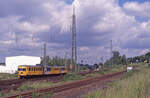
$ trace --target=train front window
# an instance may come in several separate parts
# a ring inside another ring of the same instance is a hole
[[[18,71],[26,71],[26,69],[24,68],[18,68]]]

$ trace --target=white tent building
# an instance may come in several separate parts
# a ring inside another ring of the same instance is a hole
[[[5,60],[5,64],[7,65],[3,66],[0,66],[0,73],[11,73],[11,74],[16,72],[19,65],[31,65],[35,66],[36,64],[40,64],[41,60],[41,58],[40,57],[30,56],[15,56],[11,57],[6,57]]]

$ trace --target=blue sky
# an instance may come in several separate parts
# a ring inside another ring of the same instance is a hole
[[[75,0],[65,0],[66,3],[71,4],[73,4],[71,3]]]
[[[149,1],[150,0],[119,0],[119,4],[122,5],[127,2],[137,2],[141,3]],[[71,4],[73,4],[71,3],[75,0],[65,0],[66,3]]]
[[[134,2],[132,1],[141,3],[145,2],[149,2],[149,0],[119,0],[119,3],[122,5],[127,2]]]
[[[42,49],[43,43],[47,43],[47,52],[50,57],[57,56],[65,57],[64,56],[66,52],[68,54],[67,58],[71,57],[71,31],[72,11],[72,7],[73,3],[76,7],[77,25],[77,34],[78,56],[79,63],[81,59],[85,59],[85,63],[92,63],[99,62],[101,58],[108,59],[110,56],[110,40],[113,40],[113,50],[118,51],[122,54],[126,54],[128,58],[129,57],[140,55],[149,52],[150,44],[149,46],[150,38],[150,1],[146,0],[120,0],[120,5],[117,4],[116,0],[43,0],[21,0],[12,0],[14,1],[6,0],[0,0],[0,35],[0,54],[0,61],[4,61],[4,58],[8,56],[25,55],[42,56]]]

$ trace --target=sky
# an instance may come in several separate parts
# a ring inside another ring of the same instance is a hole
[[[77,49],[78,63],[82,60],[86,63],[90,63],[91,64],[100,62],[102,57],[106,60],[106,59],[110,58],[110,40],[114,41],[113,42],[113,51],[120,51],[121,55],[125,54],[127,57],[131,57],[141,55],[149,52],[150,44],[149,45],[150,39],[150,0],[12,0],[14,1],[6,0],[0,0],[0,35],[0,62],[4,61],[5,57],[12,56],[24,55],[35,56],[42,56],[43,52],[43,44],[46,43],[47,45],[47,54],[51,57],[58,56],[63,57],[67,56],[67,58],[71,57],[71,44],[72,40],[71,38],[72,10],[73,4],[76,9],[77,35]]]

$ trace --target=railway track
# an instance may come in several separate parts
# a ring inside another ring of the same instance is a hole
[[[11,90],[11,89],[15,90],[24,83],[30,81],[32,82],[37,81],[49,81],[54,83],[62,81],[64,77],[64,75],[58,75],[56,76],[55,74],[54,76],[42,77],[35,78],[23,79],[16,79],[4,80],[0,80],[0,91],[5,90]],[[79,75],[83,75],[84,77],[84,75],[93,73],[96,71],[87,71],[83,72],[77,73]]]
[[[11,89],[15,90],[24,83],[27,82],[42,81],[58,82],[62,81],[64,77],[64,75],[59,75],[57,76],[53,76],[45,77],[37,78],[23,79],[17,79],[5,80],[1,80],[0,83],[0,91],[5,90],[11,90]]]
[[[87,79],[74,82],[70,83],[68,83],[61,85],[47,88],[39,89],[27,92],[22,92],[24,93],[13,95],[14,96],[5,97],[8,98],[16,98],[20,96],[24,98],[32,98],[32,94],[37,93],[39,94],[39,97],[43,95],[47,94],[51,92],[52,93],[56,93],[71,89],[76,88],[87,85],[93,83],[100,81],[102,81],[113,77],[121,75],[126,72],[126,71],[127,70],[123,71],[111,74],[100,76],[95,77]]]

